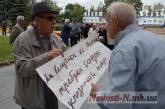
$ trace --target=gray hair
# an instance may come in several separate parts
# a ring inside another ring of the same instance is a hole
[[[17,23],[20,19],[24,20],[24,16],[19,15],[18,17],[17,15]]]
[[[136,22],[136,12],[135,8],[131,5],[127,3],[123,2],[113,2],[107,9],[107,14],[109,14],[109,13],[113,16],[115,16],[119,18],[121,18],[122,21],[128,24],[130,24],[134,22]]]
[[[65,23],[69,23],[71,21],[69,19],[65,19]]]

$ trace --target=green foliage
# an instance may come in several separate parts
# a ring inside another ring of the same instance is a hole
[[[164,7],[164,5],[160,3],[156,4],[154,4],[154,8],[153,11],[155,12],[155,16],[157,11],[159,16],[160,16],[161,12],[161,11]]]
[[[114,1],[112,0],[104,0],[105,6],[106,7],[107,7]]]
[[[4,36],[0,36],[0,63],[4,62],[8,60],[13,60],[13,57],[11,52],[13,51],[11,50],[12,48],[10,44],[9,43],[9,37]]]
[[[133,5],[136,10],[138,16],[139,14],[140,16],[140,12],[142,9],[142,5],[143,5],[141,1],[142,0],[104,0],[106,9],[110,3],[111,4],[113,2],[120,1],[129,3]]]
[[[0,4],[4,4],[5,5],[0,5],[0,22],[4,21],[2,20],[6,20],[12,24],[13,26],[16,22],[16,18],[18,15],[22,15],[25,16],[25,23],[27,24],[31,19],[31,13],[32,5],[37,1],[35,0],[0,0]],[[12,25],[8,25],[10,26]]]
[[[100,2],[98,6],[96,8],[96,12],[104,11],[103,10],[103,6],[104,6],[102,2]]]
[[[65,8],[65,10],[63,14],[62,15],[63,18],[67,18],[71,19],[75,18],[80,20],[81,21],[82,21],[83,15],[84,11],[85,13],[85,8],[78,4],[68,4]]]
[[[0,14],[0,21],[5,20],[6,20],[6,19],[11,21],[13,22],[16,18],[18,15],[22,15],[26,16],[27,14],[28,9],[29,11],[29,1],[31,0],[1,0],[0,3],[1,4],[2,4],[4,5],[0,5],[0,11],[1,9]]]
[[[55,31],[61,31],[62,29],[60,22],[59,24],[58,22],[55,26]]]
[[[125,1],[131,4],[135,7],[136,12],[139,17],[140,14],[141,9],[142,11],[143,2],[142,4],[141,0],[127,0]]]
[[[95,11],[94,6],[91,6],[90,11],[90,12],[94,12]]]
[[[59,13],[56,20],[57,20],[58,23],[61,22],[60,10],[61,12],[62,8],[58,7],[56,3],[54,3],[56,2],[52,3],[53,9],[55,10]]]

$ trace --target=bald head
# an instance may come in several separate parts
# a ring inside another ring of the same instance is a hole
[[[136,22],[136,12],[133,6],[129,4],[122,2],[115,2],[111,4],[107,9],[106,22],[107,20],[107,31],[110,37],[114,39],[115,39],[118,33],[123,30],[129,25]]]
[[[17,22],[23,29],[24,25],[24,16],[20,16],[22,15],[18,16],[17,17]]]
[[[124,23],[129,24],[130,24],[136,21],[136,11],[132,5],[122,2],[115,2],[111,4],[107,9],[107,14],[111,14],[111,16],[113,16],[117,17],[123,21]]]
[[[17,15],[17,22],[20,20],[24,20],[24,16],[19,15],[18,17]]]

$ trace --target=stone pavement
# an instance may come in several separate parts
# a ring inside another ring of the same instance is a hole
[[[0,109],[20,109],[18,105],[17,106],[13,100],[14,88],[14,75],[15,77],[14,66],[12,65],[8,65],[10,66],[0,67]]]
[[[8,32],[7,31],[6,36],[9,36],[11,34]],[[3,34],[1,33],[0,33],[1,36]]]
[[[19,108],[21,107],[16,104],[15,103],[13,99],[14,92],[14,88],[15,74],[14,66],[13,64],[11,65],[0,67],[0,109],[21,109]],[[107,74],[106,72],[99,81],[98,84],[99,88],[101,88],[101,89],[106,86],[108,81]],[[101,109],[95,104],[89,104],[87,100],[80,109]],[[66,106],[61,103],[59,103],[59,109],[69,109]]]

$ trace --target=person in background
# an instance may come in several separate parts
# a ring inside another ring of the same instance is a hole
[[[127,103],[120,101],[116,104],[109,103],[103,102],[98,103],[101,109],[161,109],[165,107],[165,85],[164,81],[165,75],[165,41],[161,39],[153,33],[142,30],[136,23],[136,13],[135,9],[132,5],[122,2],[113,2],[107,10],[106,20],[107,22],[107,32],[111,38],[115,39],[115,48],[113,49],[109,63],[108,71],[109,77],[109,83],[105,90],[104,90],[99,93],[95,93],[99,91],[98,90],[97,86],[93,83],[90,95],[93,97],[100,96],[116,96],[112,93],[117,91],[120,95],[120,92],[127,92],[127,93],[131,92],[136,94],[141,91],[141,98],[146,98],[145,93],[149,93],[152,92],[152,94],[156,92],[157,94],[152,95],[158,97],[154,103],[147,103],[150,101],[142,101],[145,103],[137,103],[134,101]],[[134,97],[131,94],[130,97]]]
[[[69,46],[69,41],[71,28],[69,25],[70,21],[69,19],[65,19],[65,23],[63,24],[61,36],[63,42],[68,46]]]
[[[78,40],[79,26],[76,21],[76,19],[73,19],[71,23],[70,22],[71,29],[70,34],[70,38],[71,46],[72,46],[76,45]]]
[[[10,21],[12,20],[8,20],[9,33],[11,34],[12,30],[12,26],[14,24]]]
[[[78,31],[78,41],[80,41],[81,37],[81,33],[82,29],[81,31],[81,25],[82,25],[80,21],[78,20],[80,19],[77,19]]]
[[[113,50],[115,45],[115,40],[113,39],[109,36],[107,36],[107,47],[111,50]],[[108,35],[108,34],[107,33],[107,35]]]
[[[7,21],[5,20],[3,20],[1,24],[2,30],[2,35],[5,36],[6,36],[7,25]]]
[[[115,45],[114,40],[115,39],[109,38],[111,37],[106,35],[109,35],[107,32],[105,25],[104,24],[102,25],[101,26],[98,32],[99,34],[98,40],[101,42],[107,47],[111,50],[115,49],[114,48],[114,43]]]
[[[84,26],[83,34],[84,38],[84,39],[88,37],[88,33],[90,28],[90,25],[86,23]]]
[[[63,52],[65,49],[61,40],[53,35],[52,36],[55,27],[56,19],[56,15],[59,13],[53,9],[51,5],[47,2],[38,2],[33,6],[32,11],[32,15],[33,27],[31,30],[27,30],[19,35],[17,39],[15,41],[13,48],[13,54],[15,61],[16,78],[15,81],[15,92],[14,99],[16,103],[20,105],[23,109],[58,109],[58,100],[55,95],[48,87],[46,84],[40,77],[36,71],[36,69],[45,63],[58,56],[63,54]]]
[[[98,38],[100,42],[102,42],[106,47],[107,45],[107,32],[105,26],[106,25],[100,25],[98,32],[99,34]]]
[[[86,25],[82,23],[80,26],[80,31],[81,29],[80,35],[80,39],[85,39],[84,35],[85,29],[85,27]]]
[[[94,35],[98,34],[98,31],[95,24],[92,24],[92,26],[89,30],[88,35],[88,37],[92,37]]]
[[[12,28],[12,31],[9,38],[11,38],[9,40],[10,44],[12,44],[13,46],[13,44],[16,39],[24,30],[24,16],[20,16],[22,15],[16,17],[18,18],[16,19],[17,21],[16,25]]]

